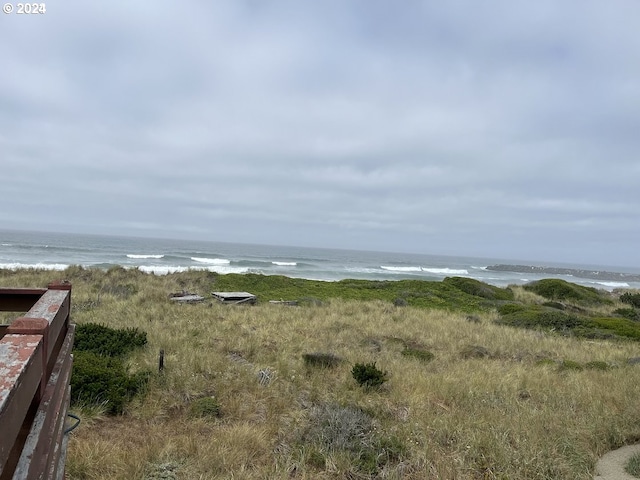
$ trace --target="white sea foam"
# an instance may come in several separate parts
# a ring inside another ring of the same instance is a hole
[[[345,271],[358,274],[380,274],[379,269],[375,268],[357,267],[347,267],[346,266]]]
[[[401,267],[395,266],[381,266],[380,268],[387,271],[396,272],[418,272],[422,271],[422,268],[418,266]]]
[[[5,264],[0,264],[0,269],[18,270],[19,269],[39,269],[44,270],[59,271],[67,269],[70,266],[67,264],[50,264],[38,263],[34,264],[12,263],[7,263]]]
[[[177,266],[137,266],[136,268],[146,273],[158,275],[167,275],[167,274],[184,272],[189,270],[189,267]]]
[[[613,288],[629,288],[630,286],[628,283],[624,282],[607,281],[603,281],[601,282],[594,282],[597,284]]]
[[[240,274],[250,273],[254,270],[244,267],[231,267],[223,265],[191,266],[190,267],[184,266],[162,266],[144,265],[135,267],[144,272],[159,275],[164,275],[189,271],[208,271],[223,274],[235,273]]]
[[[273,261],[272,264],[278,266],[297,266],[297,263],[295,262],[287,262],[277,261]]]
[[[1,246],[10,247],[8,246],[13,246],[12,244],[8,243],[2,243]]]
[[[164,255],[158,254],[160,255],[151,254],[147,255],[143,254],[128,254],[126,255],[128,258],[135,259],[160,259],[164,257]]]
[[[465,269],[461,269],[439,268],[424,268],[423,266],[422,271],[423,271],[435,274],[452,275],[469,275],[468,271]]]
[[[195,261],[195,262],[208,264],[219,265],[227,265],[231,262],[227,259],[216,258],[196,257],[191,257],[191,260]]]

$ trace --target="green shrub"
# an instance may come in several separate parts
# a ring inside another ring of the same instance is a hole
[[[640,293],[636,293],[626,292],[620,296],[620,301],[624,303],[626,303],[633,306],[633,307],[640,308]]]
[[[569,331],[575,328],[586,324],[586,319],[560,311],[554,310],[545,310],[534,307],[533,307],[507,314],[503,314],[497,323],[524,328],[535,329],[537,328],[549,330],[550,329],[563,332]]]
[[[217,400],[213,397],[203,397],[193,401],[189,408],[189,416],[193,418],[204,418],[219,417],[221,413],[220,406]]]
[[[640,340],[640,323],[624,318],[603,317],[605,318],[595,318],[591,320],[592,327],[599,329],[619,337],[624,337],[636,340]]]
[[[381,386],[387,379],[388,373],[380,370],[376,367],[375,362],[367,364],[356,363],[352,369],[352,377],[358,382],[360,386],[367,388],[375,388]]]
[[[506,315],[527,310],[528,307],[522,304],[512,303],[508,303],[498,307],[498,313],[502,315]]]
[[[123,361],[119,358],[101,356],[92,352],[80,351],[74,353],[74,358],[71,382],[71,399],[74,403],[87,404],[104,404],[108,413],[113,414],[121,414],[125,404],[128,400],[145,386],[149,377],[149,372],[142,372],[132,375],[127,374]]]
[[[531,291],[541,296],[550,300],[570,300],[578,302],[583,302],[591,304],[610,304],[614,303],[610,299],[603,296],[597,289],[589,287],[582,286],[558,279],[544,279],[522,286],[526,290]]]
[[[408,303],[406,299],[401,297],[396,297],[393,302],[394,306],[399,307],[404,307],[408,305]]]
[[[407,347],[400,353],[404,356],[415,358],[424,362],[429,362],[434,358],[434,354],[429,351],[420,349]]]
[[[535,365],[539,366],[543,366],[556,365],[556,361],[550,358],[541,358],[535,362]]]
[[[468,294],[492,300],[514,300],[514,294],[512,290],[508,288],[501,288],[487,284],[478,280],[462,277],[448,277],[443,280],[443,284],[448,284]]]
[[[74,340],[74,351],[81,351],[90,352],[100,355],[104,355],[112,357],[122,356],[147,344],[147,339],[146,332],[141,331],[136,328],[114,329],[100,324],[91,323],[77,324]]]
[[[147,344],[146,332],[134,328],[120,329],[115,329],[99,324],[87,323],[77,325],[74,340],[74,362],[71,381],[72,402],[84,404],[106,404],[108,414],[115,414],[122,413],[125,403],[145,385],[150,375],[148,371],[129,375],[124,364],[123,357],[128,353]]]
[[[309,367],[333,368],[339,365],[342,361],[342,359],[336,355],[331,353],[326,353],[316,352],[302,355],[305,365]]]
[[[559,366],[560,371],[561,370],[569,370],[580,371],[584,369],[584,366],[578,362],[570,360],[563,360]]]
[[[612,367],[607,362],[601,361],[590,361],[585,364],[585,368],[595,370],[600,370],[605,371],[610,369]]]
[[[632,308],[619,308],[613,311],[613,313],[633,321],[640,320],[640,315],[638,311],[636,309]]]

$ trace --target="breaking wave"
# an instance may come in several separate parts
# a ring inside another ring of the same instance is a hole
[[[186,266],[161,266],[143,265],[143,266],[134,267],[146,273],[158,275],[164,275],[189,271],[207,271],[222,274],[237,273],[235,274],[256,273],[261,273],[258,271],[243,267],[231,267],[223,265],[193,266],[188,267]]]
[[[423,268],[419,267],[411,266],[407,267],[385,266],[381,266],[380,268],[387,271],[398,272],[421,272]]]
[[[273,261],[272,264],[278,266],[297,266],[297,262],[289,262],[277,261]]]
[[[70,266],[67,264],[50,264],[38,263],[34,264],[12,263],[6,263],[4,264],[0,264],[0,269],[16,270],[21,269],[35,269],[42,270],[59,271],[67,269]]]
[[[468,270],[464,269],[437,268],[422,268],[423,271],[435,274],[452,275],[468,275]]]
[[[126,255],[128,258],[135,259],[159,259],[164,258],[164,255],[158,254],[159,255],[151,254],[147,255],[143,254],[128,254]]]
[[[396,266],[381,266],[380,268],[387,271],[396,272],[425,272],[440,275],[468,275],[468,270],[464,269],[438,268],[431,268],[415,266],[400,267]]]
[[[226,259],[218,258],[196,257],[191,257],[191,260],[196,262],[201,263],[216,265],[227,265],[231,263],[230,260]]]
[[[616,282],[612,281],[608,282],[606,281],[602,281],[604,282],[594,282],[597,284],[613,288],[628,288],[631,286],[627,283],[625,282]]]

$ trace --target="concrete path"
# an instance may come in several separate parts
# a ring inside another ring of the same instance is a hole
[[[634,455],[640,452],[640,445],[632,445],[623,447],[617,450],[612,451],[603,456],[598,462],[596,466],[596,475],[593,480],[637,480],[638,477],[632,476],[625,472],[625,467],[629,459]]]

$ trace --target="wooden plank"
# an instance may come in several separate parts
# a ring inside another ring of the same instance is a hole
[[[41,383],[43,373],[43,337],[39,335],[13,335],[9,334],[0,339],[0,425],[2,425],[2,434],[0,438],[0,467],[3,469],[13,449],[35,395]]]
[[[212,292],[212,295],[220,301],[224,303],[255,303],[257,299],[256,295],[246,292]]]
[[[43,396],[33,421],[31,429],[23,447],[22,453],[14,474],[14,479],[33,478],[42,478],[44,472],[48,472],[53,468],[54,473],[57,468],[61,451],[57,446],[62,440],[62,435],[66,413],[68,387],[70,380],[72,368],[72,359],[71,352],[75,327],[71,325],[68,331],[52,372],[50,376]]]
[[[47,353],[49,359],[62,330],[66,331],[68,323],[70,308],[70,291],[60,290],[47,290],[38,301],[27,313],[24,318],[45,318],[49,324],[49,350]]]
[[[170,297],[170,301],[178,303],[197,303],[201,302],[205,300],[205,298],[199,295],[193,294],[189,294],[191,295],[175,296]]]
[[[25,316],[15,319],[9,327],[6,333],[36,333],[36,325],[44,321],[47,328],[41,329],[37,333],[45,335],[47,374],[52,371],[57,353],[61,347],[65,336],[60,333],[66,332],[69,324],[70,298],[71,292],[67,290],[47,290],[25,315]]]

